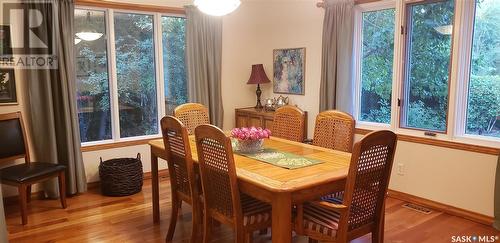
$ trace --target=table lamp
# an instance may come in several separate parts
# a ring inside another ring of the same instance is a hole
[[[262,109],[263,107],[260,99],[261,93],[260,84],[269,83],[270,83],[270,81],[265,72],[262,64],[254,64],[256,65],[252,65],[252,70],[251,75],[247,83],[248,84],[257,84],[256,97],[257,95],[257,103],[255,107],[257,109]]]

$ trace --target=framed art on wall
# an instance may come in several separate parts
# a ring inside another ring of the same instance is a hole
[[[0,105],[6,105],[17,104],[16,86],[15,81],[14,69],[0,69]]]
[[[304,95],[305,91],[305,48],[291,48],[287,49],[275,49],[273,52],[273,89],[274,93],[293,94],[300,95]]]
[[[8,25],[0,25],[0,55],[12,55],[11,37],[10,28]]]

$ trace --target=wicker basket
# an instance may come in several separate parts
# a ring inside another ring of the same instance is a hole
[[[102,161],[102,157],[99,167],[99,171],[101,188],[102,195],[113,196],[125,196],[134,194],[139,192],[142,190],[143,180],[143,169],[140,154],[137,154],[137,158],[120,158]]]

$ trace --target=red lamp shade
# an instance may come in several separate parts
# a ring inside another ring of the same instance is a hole
[[[254,64],[256,65],[252,65],[252,70],[251,75],[247,83],[248,84],[257,84],[270,83],[270,81],[265,72],[262,64]]]

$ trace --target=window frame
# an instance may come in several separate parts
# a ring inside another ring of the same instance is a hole
[[[166,106],[165,85],[164,72],[163,53],[163,31],[162,18],[165,17],[180,17],[186,19],[186,16],[182,14],[174,14],[176,13],[168,14],[164,14],[164,13],[157,16],[158,26],[158,31],[157,40],[160,45],[159,46],[161,47],[158,53],[159,64],[162,65],[160,69],[160,73],[159,73],[161,80],[161,94],[162,96],[158,98],[162,101],[161,103],[161,107],[158,108],[162,110],[162,111],[164,115],[171,115],[173,116],[175,114],[166,114]],[[186,82],[187,80],[187,72],[186,74]],[[161,133],[161,129],[160,127],[160,131]],[[161,117],[159,120],[160,121]]]
[[[456,73],[456,79],[457,81],[455,93],[456,98],[455,109],[454,137],[457,141],[466,143],[477,144],[487,146],[500,147],[500,138],[470,134],[466,133],[467,114],[469,93],[469,87],[471,72],[472,51],[473,43],[475,18],[476,16],[476,1],[458,1],[460,4],[460,16],[458,19],[459,24],[457,29],[458,32],[462,33],[458,38],[457,44],[462,51],[457,56],[455,61],[458,69]]]
[[[360,111],[360,88],[361,82],[360,77],[360,46],[362,35],[362,27],[361,16],[362,12],[384,9],[395,7],[394,58],[391,109],[391,124],[385,124],[356,121],[356,127],[359,131],[388,129],[407,137],[414,137],[416,141],[423,139],[466,144],[496,148],[500,147],[500,138],[466,134],[465,130],[470,72],[470,65],[472,50],[473,29],[475,18],[476,1],[454,1],[454,9],[453,32],[451,44],[449,76],[448,81],[448,96],[447,127],[445,131],[440,133],[431,130],[436,136],[429,136],[424,134],[429,130],[400,127],[403,106],[398,106],[398,99],[403,98],[406,58],[406,36],[403,31],[408,22],[407,13],[408,5],[426,2],[437,2],[433,0],[381,0],[381,1],[359,4],[355,5],[353,52],[353,60],[354,104],[353,116],[358,118]]]
[[[158,12],[154,12],[139,10],[132,10],[128,9],[92,6],[80,5],[76,4],[75,9],[88,10],[104,11],[105,15],[105,23],[107,34],[107,46],[108,72],[110,99],[111,117],[111,123],[112,139],[86,142],[81,142],[81,146],[84,147],[134,141],[149,139],[155,139],[161,136],[161,131],[160,122],[161,118],[165,116],[165,100],[163,62],[162,24],[161,19],[164,16],[180,17],[185,18],[185,14]],[[153,24],[154,58],[156,86],[156,95],[158,123],[156,134],[120,138],[118,88],[117,76],[116,57],[115,32],[114,25],[114,13],[140,14],[144,14],[152,16]]]
[[[453,62],[454,50],[455,49],[454,40],[456,39],[455,34],[456,18],[457,10],[456,3],[457,1],[453,0],[454,4],[453,22],[452,20],[453,31],[451,36],[450,51],[448,74],[448,79],[447,81],[448,87],[446,116],[445,127],[444,131],[435,130],[429,129],[408,127],[403,125],[406,118],[406,112],[405,107],[408,105],[407,100],[408,93],[411,92],[406,88],[409,84],[409,71],[410,73],[409,63],[411,52],[410,45],[411,37],[410,33],[412,29],[411,16],[411,7],[423,4],[430,4],[447,1],[448,0],[422,0],[420,1],[416,1],[406,2],[404,6],[404,23],[401,30],[401,35],[403,35],[403,43],[402,43],[404,50],[402,62],[404,63],[400,85],[401,85],[398,103],[399,114],[400,114],[398,123],[399,129],[414,131],[418,133],[432,133],[437,137],[448,137],[450,120],[450,106],[451,104],[450,99],[452,83]]]
[[[395,12],[395,19],[394,23],[396,24],[396,2],[393,0],[389,0],[385,1],[373,2],[355,5],[354,24],[353,51],[353,62],[354,98],[354,104],[353,115],[356,120],[356,127],[364,129],[376,130],[381,129],[394,129],[393,123],[393,119],[396,114],[393,108],[395,97],[394,87],[396,79],[393,71],[392,78],[391,103],[391,121],[389,124],[364,121],[360,121],[359,119],[361,111],[361,95],[362,83],[361,76],[363,33],[363,12],[369,12],[383,10],[394,8]],[[396,68],[396,40],[397,30],[395,27],[393,54],[393,69],[394,71]]]

